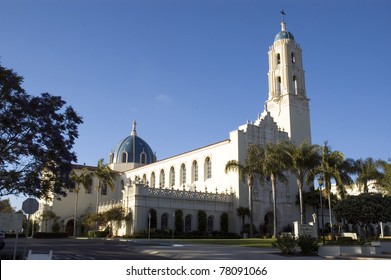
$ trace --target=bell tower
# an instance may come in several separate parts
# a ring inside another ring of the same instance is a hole
[[[280,128],[287,132],[292,142],[298,144],[305,140],[311,141],[310,119],[309,108],[309,99],[307,98],[305,85],[303,64],[302,59],[302,51],[300,47],[296,42],[293,34],[286,30],[286,24],[284,20],[285,12],[281,11],[283,16],[281,24],[281,30],[275,37],[273,45],[269,47],[268,57],[269,61],[268,81],[269,85],[268,99],[266,102],[266,110],[269,112]]]

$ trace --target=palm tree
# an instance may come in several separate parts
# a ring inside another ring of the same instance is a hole
[[[76,185],[76,189],[75,187],[74,191],[76,194],[75,202],[74,217],[74,224],[73,235],[76,236],[76,231],[77,227],[76,224],[77,218],[78,198],[80,190],[80,185],[83,185],[85,190],[89,192],[91,190],[92,182],[92,177],[86,167],[84,167],[79,175],[77,173],[75,170],[72,170],[70,174],[71,179]]]
[[[302,192],[304,183],[307,176],[315,167],[319,165],[321,160],[320,153],[320,147],[317,145],[312,145],[307,141],[303,141],[298,147],[291,142],[285,142],[285,148],[288,154],[289,158],[289,168],[296,177],[297,181],[299,197],[300,209],[300,223],[304,225],[304,219],[303,208],[304,210],[303,201],[303,196]]]
[[[266,175],[270,179],[272,186],[273,213],[273,236],[276,237],[277,235],[277,207],[276,188],[277,180],[278,180],[286,184],[288,182],[286,177],[283,172],[289,168],[289,164],[290,160],[285,149],[285,143],[280,143],[276,144],[268,143],[266,146],[265,153],[262,164],[263,171],[262,173]]]
[[[98,162],[96,170],[94,172],[98,179],[98,183],[96,187],[97,192],[96,213],[98,213],[99,195],[100,189],[104,186],[109,186],[111,191],[115,190],[114,189],[115,183],[114,184],[115,173],[106,165],[104,165],[103,161],[105,160],[101,159]]]
[[[322,157],[321,162],[319,166],[315,168],[314,172],[311,176],[311,178],[314,178],[313,174],[317,174],[323,177],[326,191],[327,192],[330,224],[330,227],[332,227],[332,221],[331,188],[331,180],[335,180],[339,194],[343,197],[345,190],[344,186],[349,185],[353,182],[349,174],[351,171],[351,160],[346,160],[342,152],[338,151],[331,151],[331,147],[327,145],[327,140],[322,149]]]
[[[225,168],[225,172],[234,171],[238,172],[240,178],[243,182],[247,183],[249,190],[249,200],[250,222],[250,237],[254,236],[253,235],[253,186],[256,175],[260,178],[264,178],[262,171],[262,161],[264,153],[264,149],[259,146],[254,144],[249,144],[244,164],[242,164],[236,160],[231,160],[227,162]]]
[[[248,207],[244,207],[240,206],[240,207],[236,209],[237,214],[240,218],[241,216],[242,222],[242,230],[244,229],[245,219],[246,216],[250,216],[250,209]]]
[[[360,190],[363,186],[363,192],[368,194],[368,181],[374,180],[376,184],[380,185],[382,180],[384,177],[384,173],[382,170],[386,162],[381,160],[375,160],[370,157],[363,159],[359,159],[355,161],[354,166],[355,171],[357,174],[356,183]]]

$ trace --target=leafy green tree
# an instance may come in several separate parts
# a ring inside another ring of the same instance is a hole
[[[78,199],[80,190],[80,186],[83,185],[84,189],[89,192],[91,190],[92,182],[92,177],[87,167],[85,167],[80,171],[82,172],[78,172],[73,169],[71,172],[70,176],[72,180],[76,185],[75,189],[73,191],[76,193],[75,197],[74,218],[74,226],[73,235],[76,236],[77,234],[76,230],[77,228],[77,217]]]
[[[48,221],[49,222],[53,221],[54,222],[58,220],[59,218],[53,211],[49,210],[44,210],[39,218],[39,219],[45,223],[45,231],[47,232]]]
[[[0,66],[0,197],[6,195],[17,195],[22,194],[46,199],[51,192],[56,196],[65,196],[68,189],[74,185],[69,177],[72,167],[72,163],[77,161],[76,155],[72,150],[75,140],[78,136],[78,125],[82,123],[82,118],[75,112],[71,106],[64,107],[66,103],[61,97],[43,93],[39,96],[30,96],[21,86],[23,78],[11,70]]]
[[[0,199],[0,213],[15,213],[15,209],[11,206],[10,199],[6,198],[8,199]]]
[[[383,165],[384,171],[384,175],[382,179],[381,180],[381,186],[383,186],[383,189],[386,194],[391,195],[391,164],[389,163],[384,163],[384,167]]]
[[[303,197],[302,193],[304,184],[306,180],[308,174],[315,169],[315,167],[319,165],[321,160],[320,153],[320,147],[317,145],[311,145],[308,141],[304,141],[299,145],[297,146],[290,142],[285,142],[285,150],[287,151],[289,158],[289,168],[296,177],[297,181],[299,197],[300,211],[300,223],[304,225],[304,214]]]
[[[61,227],[60,226],[59,222],[57,221],[55,221],[52,226],[52,232],[56,233],[60,232]]]
[[[391,222],[391,196],[384,196],[379,193],[363,193],[356,196],[348,196],[344,199],[339,201],[334,208],[334,212],[338,219],[344,219],[349,223],[354,225],[358,225],[361,229],[361,236],[366,240],[367,240],[370,224],[377,224],[381,222]]]
[[[29,220],[25,217],[23,220],[23,232],[28,234],[26,235],[28,236],[32,236],[33,232],[37,232],[39,229],[39,224],[37,220],[33,220],[31,219]]]
[[[96,187],[97,198],[96,205],[96,213],[98,213],[99,197],[100,190],[101,190],[103,186],[109,186],[110,190],[113,191],[114,189],[115,184],[114,180],[115,178],[115,174],[108,166],[104,164],[104,159],[100,159],[98,162],[96,170],[95,169],[94,174],[98,179],[98,183]]]
[[[356,181],[356,185],[358,186],[361,191],[362,188],[364,193],[368,193],[368,182],[373,181],[377,185],[381,185],[384,174],[383,169],[386,162],[381,160],[376,160],[370,157],[364,159],[359,159],[355,161],[354,166],[355,171],[357,175]]]
[[[111,228],[113,228],[112,224],[113,224],[114,221],[116,224],[117,232],[114,234],[117,235],[118,229],[121,225],[121,223],[125,218],[125,211],[122,206],[116,206],[118,207],[114,207],[102,213],[104,218],[104,222],[108,222],[111,224]]]
[[[106,220],[105,215],[104,217],[103,213],[90,213],[84,216],[83,224],[88,228],[91,228],[94,223],[95,225],[95,227],[101,226],[105,224]]]
[[[256,176],[260,178],[264,178],[262,166],[264,155],[264,149],[257,145],[252,144],[248,146],[248,148],[244,164],[243,164],[236,160],[231,160],[226,163],[225,168],[225,172],[234,171],[238,172],[240,178],[243,182],[247,183],[249,190],[249,202],[250,224],[250,237],[254,236],[253,235],[253,187]]]

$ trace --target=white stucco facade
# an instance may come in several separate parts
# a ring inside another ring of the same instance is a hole
[[[237,207],[248,207],[249,203],[248,187],[239,180],[239,175],[234,172],[225,173],[225,165],[230,160],[244,161],[249,143],[261,145],[288,140],[299,143],[305,139],[311,140],[309,101],[306,94],[301,50],[290,32],[285,31],[285,22],[282,27],[269,51],[269,95],[263,110],[256,120],[242,125],[228,134],[228,138],[216,143],[158,161],[151,153],[150,147],[137,135],[135,123],[129,136],[119,143],[113,151],[109,152],[109,167],[118,173],[113,192],[109,188],[105,195],[99,194],[98,201],[95,187],[87,194],[82,187],[78,195],[77,217],[96,212],[98,202],[98,211],[103,212],[112,207],[121,205],[129,217],[116,231],[118,235],[128,235],[147,230],[149,210],[154,209],[157,213],[157,228],[173,228],[173,213],[178,209],[182,210],[185,221],[185,231],[197,231],[197,214],[199,210],[205,211],[208,218],[208,231],[220,231],[220,218],[223,213],[228,214],[229,231],[240,234],[242,227],[241,219],[236,212]],[[299,219],[299,211],[296,202],[297,187],[296,178],[288,173],[288,186],[277,186],[277,209],[278,233]],[[255,229],[265,234],[272,233],[272,197],[270,185],[256,182],[254,189],[254,221]],[[74,219],[76,195],[74,191],[65,198],[41,203],[40,211],[34,216],[38,217],[45,208],[60,216],[61,229],[70,231],[69,222]],[[97,185],[97,179],[94,178],[93,186]],[[95,167],[88,167],[92,173]],[[76,166],[77,170],[84,166]],[[41,224],[41,231],[45,229]]]

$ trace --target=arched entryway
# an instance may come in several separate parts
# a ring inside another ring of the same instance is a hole
[[[69,236],[73,236],[74,234],[73,235],[74,225],[74,221],[75,220],[71,219],[66,223],[65,231],[68,235]]]

